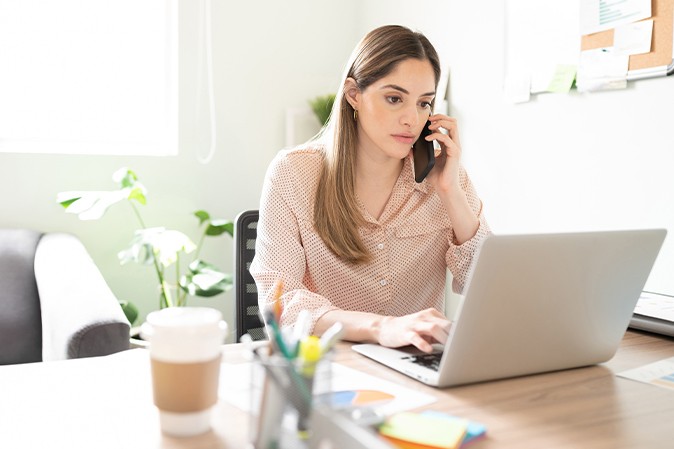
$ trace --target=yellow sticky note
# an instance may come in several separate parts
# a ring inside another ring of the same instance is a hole
[[[448,449],[454,449],[459,447],[466,433],[468,422],[467,420],[455,420],[449,421],[441,417],[432,416],[411,412],[402,412],[389,417],[387,420],[379,429],[380,434],[392,438],[399,440],[406,441],[435,448]]]

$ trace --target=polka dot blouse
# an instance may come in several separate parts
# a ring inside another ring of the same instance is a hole
[[[257,284],[260,307],[264,309],[271,300],[275,283],[281,278],[284,288],[281,300],[283,304],[282,326],[292,325],[301,309],[310,310],[314,324],[326,312],[337,309],[367,312],[391,316],[401,316],[432,307],[443,310],[446,269],[452,271],[454,291],[461,292],[474,254],[480,243],[490,232],[481,210],[481,203],[465,170],[461,169],[461,185],[480,222],[476,236],[460,245],[454,245],[452,226],[439,197],[425,180],[419,184],[414,181],[411,156],[405,159],[403,168],[381,217],[377,221],[361,206],[366,224],[359,229],[362,240],[372,254],[371,262],[355,265],[341,260],[332,253],[315,231],[313,225],[313,200],[320,173],[321,156],[316,148],[302,147],[279,152],[267,171],[261,200],[255,254],[250,270]]]

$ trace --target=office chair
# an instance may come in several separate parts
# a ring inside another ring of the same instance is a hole
[[[0,365],[100,356],[128,349],[130,326],[118,302],[80,240],[73,235],[65,233],[44,233],[28,229],[0,229],[0,318]]]
[[[249,210],[240,213],[236,218],[234,231],[235,253],[235,277],[234,281],[236,300],[236,337],[238,342],[243,334],[247,333],[255,340],[262,340],[267,338],[263,324],[260,318],[256,283],[250,274],[249,269],[255,253],[255,243],[257,235],[257,225],[259,214],[257,210]]]

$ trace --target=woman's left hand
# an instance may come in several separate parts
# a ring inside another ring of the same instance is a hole
[[[434,187],[437,191],[441,191],[447,192],[453,189],[459,188],[459,170],[460,166],[461,150],[458,127],[456,119],[442,114],[435,114],[428,117],[432,124],[428,127],[433,133],[426,138],[427,141],[436,140],[440,145],[440,150],[436,150],[435,155],[436,159],[434,167],[430,172],[426,178]],[[447,130],[447,134],[443,133],[441,129]]]

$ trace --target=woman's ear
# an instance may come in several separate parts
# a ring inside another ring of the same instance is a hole
[[[360,98],[360,90],[357,85],[356,81],[353,78],[349,77],[345,80],[344,87],[344,96],[349,104],[351,105],[354,110],[358,110],[358,105]]]

